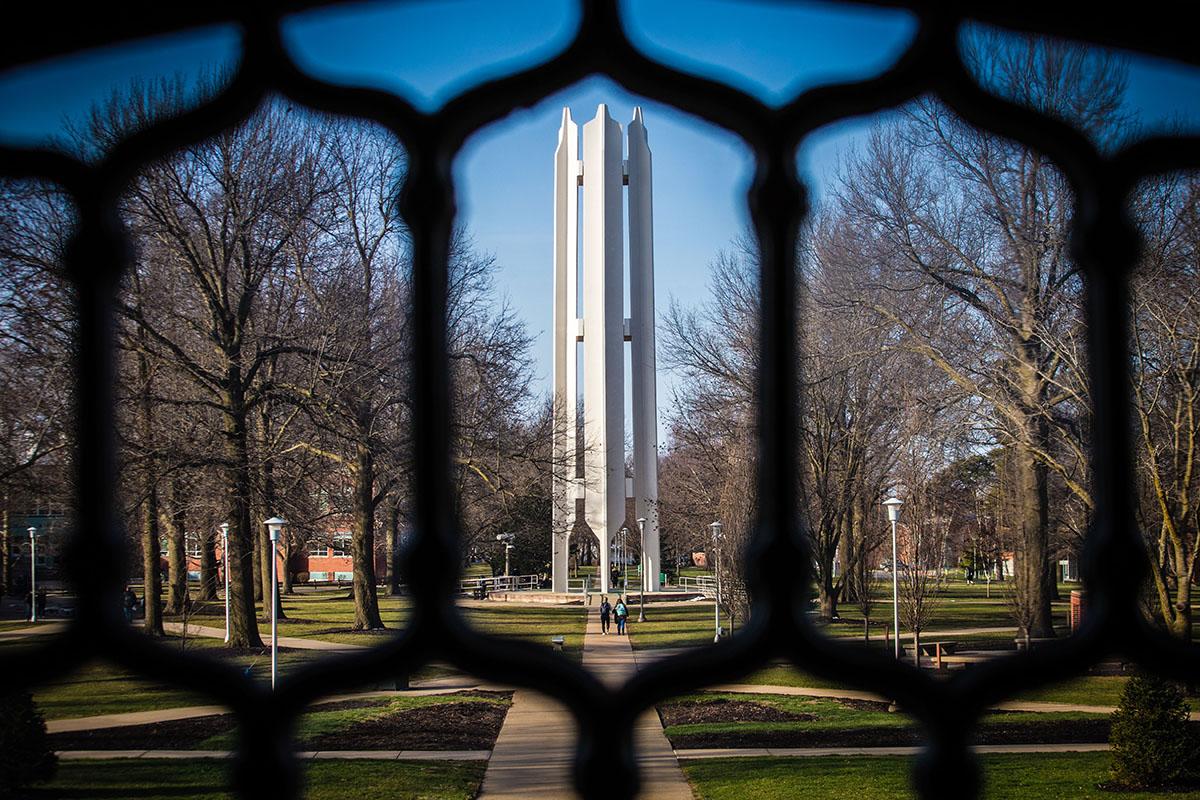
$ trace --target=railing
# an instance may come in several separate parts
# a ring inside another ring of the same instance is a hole
[[[534,591],[539,588],[539,575],[529,575],[505,576],[497,576],[485,578],[467,579],[460,580],[460,593],[467,596],[476,597],[485,597],[489,594],[497,592]]]
[[[715,578],[711,576],[697,576],[693,577],[685,576],[681,576],[678,582],[679,588],[684,591],[691,592],[697,592],[708,598],[715,598],[717,593],[717,583]]]

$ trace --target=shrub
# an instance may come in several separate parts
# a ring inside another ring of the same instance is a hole
[[[1125,788],[1147,788],[1179,785],[1195,779],[1197,763],[1197,741],[1188,726],[1189,710],[1182,691],[1174,684],[1154,676],[1138,676],[1129,680],[1123,692],[1119,706],[1112,716],[1110,739],[1112,758],[1111,774],[1114,783]]]
[[[57,764],[57,758],[50,748],[45,723],[30,694],[24,691],[7,691],[0,695],[0,796],[8,796],[33,783],[49,780],[54,774]]]

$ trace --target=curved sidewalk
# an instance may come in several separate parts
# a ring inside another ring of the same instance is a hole
[[[479,796],[479,800],[560,800],[578,797],[571,783],[571,770],[578,731],[573,718],[564,707],[530,689],[517,691],[493,751]],[[651,708],[639,718],[635,730],[635,748],[642,781],[639,797],[645,800],[692,800],[693,794],[680,768],[655,711]],[[610,687],[620,686],[638,667],[628,637],[601,636],[598,615],[589,611],[583,650],[583,665]]]

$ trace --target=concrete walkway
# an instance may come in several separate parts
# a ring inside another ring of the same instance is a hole
[[[299,760],[411,760],[434,761],[486,761],[491,751],[483,750],[435,751],[399,751],[365,750],[361,751],[312,751],[295,753]],[[157,759],[226,759],[234,756],[234,751],[200,750],[69,750],[56,753],[61,760]]]
[[[516,800],[520,798],[573,798],[578,796],[571,785],[570,775],[577,731],[573,718],[563,707],[530,690],[518,690],[499,735],[483,782],[480,800]],[[642,782],[640,797],[646,800],[692,800],[693,795],[661,726],[656,712],[652,708],[640,717],[635,728],[635,745]],[[598,614],[590,612],[583,648],[583,665],[610,687],[618,686],[638,669],[628,637],[601,636]]]
[[[279,647],[283,648],[340,652],[357,651],[369,646],[346,643],[339,643],[305,638],[280,636],[278,640]],[[186,629],[187,635],[209,638],[217,638],[224,639],[225,633],[223,628],[219,628],[192,624],[187,624]],[[165,632],[183,634],[185,630],[184,624],[176,622],[163,622]],[[263,636],[264,646],[270,647],[269,626]]]
[[[0,632],[0,641],[9,640],[16,640],[29,637],[56,634],[66,630],[68,623],[58,620],[28,624],[28,626]]]

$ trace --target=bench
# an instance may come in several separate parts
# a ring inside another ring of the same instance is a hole
[[[957,641],[936,641],[934,642],[922,642],[919,647],[921,654],[933,657],[935,660],[935,665],[938,670],[942,669],[943,663],[943,656],[949,656],[955,652],[957,645]]]
[[[562,652],[564,647],[564,636],[560,636],[551,637],[551,643],[554,651],[558,652]]]

